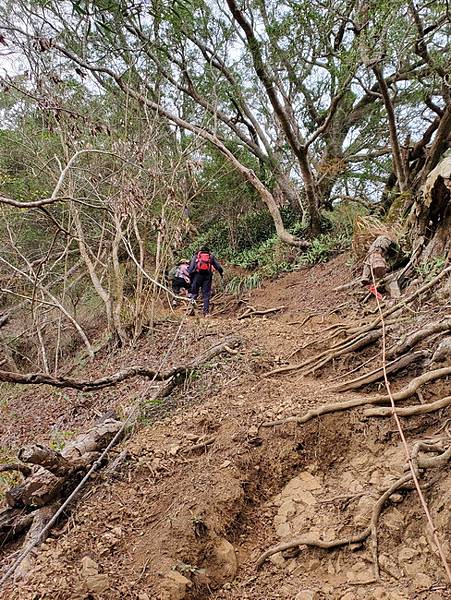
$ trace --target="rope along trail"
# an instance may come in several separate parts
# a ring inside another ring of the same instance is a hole
[[[37,539],[24,548],[16,559],[5,572],[0,581],[0,589],[13,574],[22,562],[40,542],[46,533],[52,528],[68,506],[76,497],[85,485],[91,476],[98,468],[111,449],[120,438],[127,426],[139,412],[142,401],[148,391],[161,371],[167,360],[179,336],[188,314],[188,309],[181,320],[178,328],[170,345],[163,356],[161,361],[154,375],[139,395],[137,401],[129,415],[113,438],[76,487],[69,496],[63,503],[40,533]]]
[[[371,274],[375,291],[376,302],[381,321],[382,331],[382,366],[385,384],[390,401],[392,412],[404,449],[406,457],[415,487],[419,497],[420,501],[433,535],[435,543],[449,581],[451,584],[451,571],[441,543],[438,534],[425,498],[420,486],[407,441],[405,437],[401,422],[397,414],[394,399],[391,390],[390,384],[387,373],[386,364],[386,331],[384,318],[377,292],[377,286],[373,269],[371,268]]]

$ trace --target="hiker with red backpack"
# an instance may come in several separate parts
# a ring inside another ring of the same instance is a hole
[[[207,247],[202,247],[192,258],[188,268],[188,272],[191,278],[191,286],[189,296],[192,303],[196,300],[200,289],[202,290],[203,300],[203,313],[205,317],[209,314],[209,307],[212,288],[213,272],[214,270],[218,271],[221,277],[223,277],[223,269],[222,267]]]

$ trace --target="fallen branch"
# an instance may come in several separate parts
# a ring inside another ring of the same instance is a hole
[[[93,380],[80,380],[63,377],[56,377],[43,373],[29,373],[25,374],[7,371],[0,371],[0,381],[22,384],[50,385],[54,387],[67,387],[84,391],[89,391],[96,390],[116,385],[128,379],[139,376],[149,378],[153,378],[158,381],[163,381],[175,377],[182,377],[213,357],[225,351],[230,352],[230,349],[239,344],[240,340],[235,336],[230,336],[221,343],[214,346],[187,364],[174,367],[167,372],[161,373],[143,366],[133,366],[122,370],[112,375]]]
[[[398,408],[395,411],[397,415],[406,417],[427,414],[431,413],[451,405],[451,395],[431,403],[413,406]],[[364,417],[380,417],[391,416],[393,412],[392,408],[378,407],[380,408],[369,408],[364,411]]]
[[[184,454],[189,454],[197,451],[198,450],[202,450],[206,449],[209,445],[213,444],[216,440],[216,436],[212,436],[212,437],[206,439],[194,445],[188,446],[184,448],[180,451]]]
[[[276,307],[267,309],[263,309],[259,310],[252,308],[247,309],[242,315],[238,316],[238,320],[239,320],[250,317],[264,315],[276,312],[283,310],[286,306],[278,306],[280,307]]]

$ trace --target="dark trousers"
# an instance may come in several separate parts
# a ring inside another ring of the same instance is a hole
[[[183,278],[175,277],[172,282],[172,288],[174,293],[178,295],[179,295],[182,288],[189,290],[191,286],[192,285]]]
[[[195,273],[192,279],[191,287],[190,292],[190,297],[196,300],[200,289],[202,290],[203,300],[203,310],[204,314],[208,314],[209,310],[210,301],[212,285],[212,275],[209,271],[205,273]]]

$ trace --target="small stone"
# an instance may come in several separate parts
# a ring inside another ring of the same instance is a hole
[[[190,588],[192,585],[191,581],[176,571],[169,571],[165,576],[162,583],[163,593],[160,597],[165,600],[182,600],[186,597],[187,588]]]
[[[425,536],[420,536],[418,539],[418,543],[422,546],[424,547],[428,547],[428,542]]]
[[[287,522],[287,520],[286,515],[282,514],[277,514],[274,518],[273,523],[274,521],[274,526],[277,530],[277,527]]]
[[[82,573],[84,577],[92,576],[98,574],[99,568],[97,563],[92,559],[88,556],[84,556],[81,561],[82,565]]]
[[[248,433],[249,437],[255,437],[257,436],[259,432],[258,427],[254,426],[253,426],[249,428]]]
[[[212,554],[214,561],[213,573],[210,575],[219,583],[230,582],[235,578],[237,570],[237,560],[235,550],[232,544],[226,538],[218,538],[214,543]]]
[[[150,598],[147,593],[143,592],[139,592],[138,595],[138,600],[150,600]]]
[[[295,515],[296,513],[296,506],[293,500],[289,499],[284,501],[282,505],[279,507],[278,514],[280,516],[284,516],[288,518]]]
[[[311,572],[316,572],[321,566],[321,561],[318,559],[310,559],[310,560],[306,562],[303,566],[304,570]]]
[[[418,554],[418,551],[413,548],[403,547],[398,554],[398,558],[399,562],[402,562],[409,561]]]
[[[274,496],[272,504],[275,506],[280,506],[283,502],[284,501],[281,494],[276,494],[278,495]]]
[[[389,597],[384,588],[380,587],[374,589],[372,593],[374,597],[374,600],[389,600]]]
[[[396,563],[392,561],[390,557],[386,555],[382,554],[379,560],[381,567],[391,576],[396,579],[402,579],[403,573]]]
[[[384,515],[384,519],[383,521],[386,526],[393,530],[401,531],[404,527],[404,516],[397,508],[393,507]]]
[[[277,527],[276,532],[279,537],[283,539],[284,538],[288,537],[291,533],[290,525],[287,523],[282,523]]]
[[[311,493],[311,492],[299,489],[292,495],[293,499],[297,502],[301,502],[309,506],[312,506],[316,504],[316,500],[315,498]]]
[[[199,438],[199,436],[195,434],[190,433],[186,433],[185,436],[188,441],[192,441],[194,442],[198,440]]]
[[[367,526],[370,519],[372,511],[374,507],[374,499],[367,496],[363,496],[363,497],[359,499],[354,517],[354,521],[357,526],[363,527]]]
[[[101,593],[106,590],[109,586],[109,580],[107,574],[97,574],[95,575],[91,575],[86,578],[86,585],[89,592],[97,593]]]
[[[299,474],[299,478],[303,483],[303,488],[310,491],[322,488],[322,486],[320,482],[317,477],[313,476],[312,474],[307,471],[304,471]]]
[[[226,468],[232,464],[230,460],[225,460],[220,466],[219,468]]]
[[[286,563],[286,562],[281,553],[279,552],[274,554],[273,554],[269,559],[273,564],[279,567],[284,567]]]
[[[351,552],[356,552],[363,548],[363,542],[359,542],[361,543],[354,543],[349,545],[349,550],[350,548]]]
[[[319,597],[316,591],[308,590],[310,589],[306,589],[301,591],[295,596],[295,600],[315,600]]]
[[[389,498],[389,499],[392,503],[397,504],[403,501],[403,495],[398,493],[393,493]]]
[[[341,596],[340,595],[340,600],[356,600],[356,595],[352,592],[348,592]]]
[[[171,456],[175,456],[178,452],[180,448],[180,446],[178,445],[172,445],[169,449],[169,453]]]
[[[334,593],[334,589],[332,585],[328,584],[325,584],[321,589],[322,592],[327,596],[329,596]]]
[[[419,573],[415,576],[414,581],[414,585],[417,590],[428,590],[432,586],[433,582],[432,578],[427,575],[423,573]]]
[[[426,564],[425,560],[419,559],[421,560],[416,560],[412,562],[406,562],[402,563],[402,568],[408,575],[415,576],[422,573],[426,569]]]

